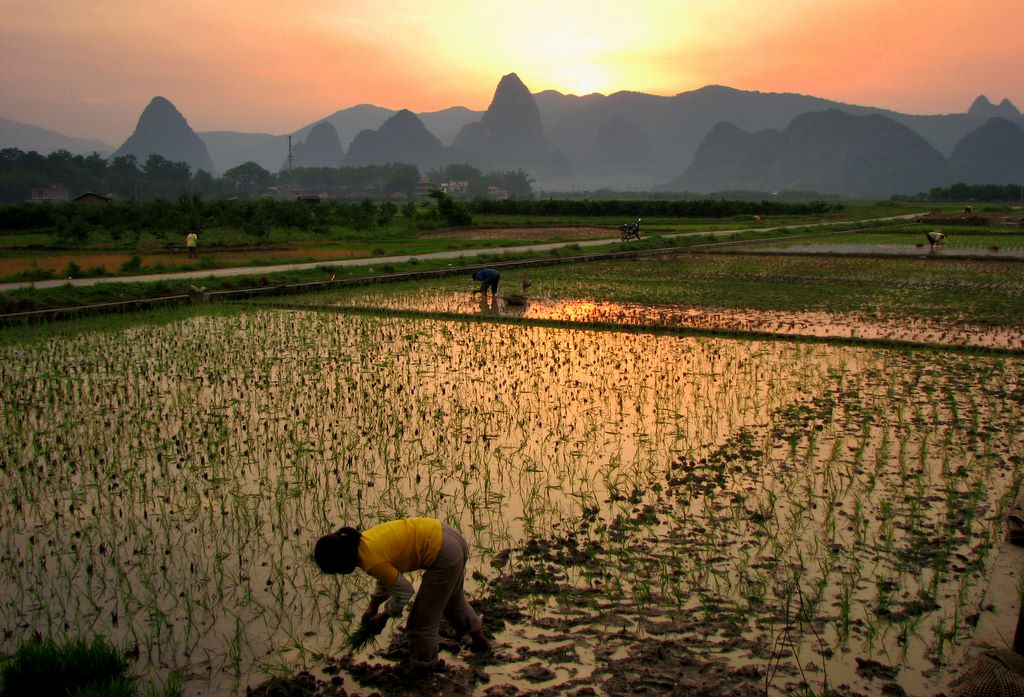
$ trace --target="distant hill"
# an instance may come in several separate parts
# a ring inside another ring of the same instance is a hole
[[[291,166],[296,167],[324,167],[337,168],[342,166],[342,162],[345,154],[339,139],[336,129],[327,120],[317,124],[307,132],[305,139],[293,144]],[[287,160],[280,168],[288,166]]]
[[[288,137],[284,135],[275,135],[260,133],[246,133],[226,131],[214,131],[197,133],[205,143],[216,170],[222,173],[247,162],[255,162],[268,171],[275,172],[281,167],[281,163],[287,160],[288,150]]]
[[[134,155],[141,167],[151,154],[156,154],[174,162],[182,161],[188,164],[193,174],[201,169],[216,176],[217,172],[205,144],[191,128],[184,117],[168,99],[159,96],[153,98],[141,114],[134,132],[113,154],[114,158],[127,155]]]
[[[537,179],[557,181],[570,176],[565,156],[552,146],[546,137],[538,105],[525,85],[514,72],[501,78],[488,108],[480,120],[463,126],[452,145],[453,154],[456,161],[469,163],[485,171],[511,171],[523,169]]]
[[[1024,129],[1003,117],[989,118],[985,124],[965,136],[955,147],[950,157],[950,166],[955,181],[973,184],[1004,184],[1024,183]]]
[[[572,164],[576,187],[615,186],[617,182],[639,184],[639,188],[655,188],[676,177],[689,166],[705,136],[720,122],[726,121],[743,130],[754,132],[770,129],[781,130],[797,117],[808,112],[835,109],[854,115],[878,114],[907,126],[920,135],[942,154],[948,156],[956,144],[968,133],[984,124],[988,117],[976,114],[912,115],[871,107],[846,104],[811,96],[789,93],[766,93],[713,85],[667,97],[631,92],[579,97],[546,90],[535,96],[545,127],[545,133],[552,146],[565,152]],[[598,136],[613,120],[626,120],[646,139],[651,151],[645,171],[637,173],[629,157],[622,159],[621,174],[608,173],[583,166],[586,161],[608,161],[600,153],[609,149],[625,150],[630,145],[625,141],[616,146],[609,143],[606,132],[599,143]],[[1024,119],[1007,99],[998,108],[1016,113],[1015,121],[1024,127]]]
[[[937,150],[906,126],[879,114],[853,115],[837,109],[801,114],[781,131],[767,130],[752,134],[725,122],[716,125],[700,145],[694,161],[671,186],[675,189],[706,193],[731,189],[771,191],[807,190],[861,197],[886,197],[893,194],[913,194],[951,183],[947,161]]]
[[[439,139],[443,145],[448,146],[452,145],[459,132],[465,125],[479,120],[485,112],[475,111],[459,106],[433,112],[427,112],[417,113],[418,117],[425,127]]]
[[[997,117],[1012,120],[1017,119],[1021,116],[1021,112],[1007,99],[1003,99],[998,106],[991,103],[985,95],[979,95],[968,110],[968,115],[987,119]]]
[[[409,110],[399,110],[376,130],[367,129],[359,133],[352,142],[344,162],[348,166],[362,166],[374,164],[402,163],[415,165],[423,172],[441,168],[450,163],[449,151],[436,136],[429,132],[419,118]]]
[[[0,118],[0,148],[16,148],[25,152],[35,151],[44,154],[59,150],[66,150],[74,154],[87,156],[95,152],[106,157],[114,150],[112,146],[100,140],[75,138],[38,126]]]
[[[1004,164],[977,154],[981,150],[1015,153],[1015,131],[1006,128],[986,130],[959,145],[995,117],[1024,130],[1024,116],[1007,98],[995,104],[981,94],[964,113],[933,115],[905,114],[873,107],[845,104],[812,96],[790,93],[765,93],[712,85],[669,97],[626,91],[611,94],[567,95],[549,90],[533,94],[514,72],[502,77],[486,112],[457,107],[419,114],[404,113],[398,124],[382,127],[400,112],[364,103],[334,113],[291,132],[292,154],[304,147],[316,125],[325,122],[334,128],[342,152],[348,152],[357,139],[356,157],[349,154],[342,162],[371,161],[395,157],[417,165],[432,162],[467,162],[487,171],[525,170],[538,188],[552,190],[611,188],[654,191],[679,178],[690,168],[707,136],[722,147],[740,148],[744,139],[736,131],[753,135],[760,142],[764,131],[782,132],[804,114],[835,110],[854,116],[878,115],[912,130],[949,161],[946,166],[971,178],[989,179],[1004,176]],[[250,160],[275,173],[288,161],[289,135],[217,131],[198,134],[216,172],[222,172]],[[187,140],[191,130],[173,105],[181,141],[158,151],[171,159],[185,159],[194,170],[205,167],[201,150]],[[12,137],[12,146],[50,152],[54,132],[49,132],[51,141],[29,142]],[[139,129],[118,153],[141,136]],[[84,149],[67,147],[71,139],[59,141],[74,153]],[[0,121],[0,135],[10,122]],[[725,121],[735,130],[718,126]],[[18,128],[37,128],[19,123]]]

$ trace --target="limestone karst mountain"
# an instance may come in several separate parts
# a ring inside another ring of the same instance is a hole
[[[954,181],[975,184],[1000,184],[1024,183],[1024,129],[1004,117],[992,117],[983,125],[965,136],[956,146],[950,156],[950,166]]]
[[[450,163],[450,155],[439,139],[428,131],[420,119],[410,111],[404,109],[397,112],[383,123],[378,130],[365,130],[356,135],[350,146],[344,162],[346,166],[359,166],[375,164],[400,163],[414,164],[422,171],[428,171],[440,168]]]
[[[193,174],[201,169],[211,174],[217,173],[204,143],[191,128],[183,115],[166,98],[158,96],[153,98],[141,114],[134,132],[113,154],[114,158],[125,155],[134,155],[140,164],[144,164],[149,155],[156,154],[174,162],[182,161],[188,164]]]
[[[949,183],[948,163],[942,155],[911,129],[879,114],[853,115],[833,108],[822,112],[811,112],[798,116],[782,131],[768,130],[752,134],[727,123],[717,125],[703,141],[693,162],[682,176],[673,183],[673,188],[701,192],[711,192],[732,189],[764,191],[798,190],[866,197],[882,197],[897,193],[913,194]]]
[[[292,162],[284,164],[294,167],[325,167],[336,168],[341,166],[345,154],[341,145],[337,131],[332,124],[326,121],[322,121],[309,130],[304,140],[292,144]]]
[[[872,107],[846,104],[807,95],[748,91],[713,85],[667,97],[633,92],[574,96],[548,90],[533,95],[515,73],[502,77],[485,112],[456,107],[417,115],[365,104],[343,109],[292,132],[294,167],[307,162],[302,150],[312,146],[312,130],[325,121],[335,129],[343,163],[402,161],[430,171],[438,164],[466,162],[486,171],[525,170],[539,188],[553,191],[610,188],[641,190],[661,190],[697,163],[699,149],[713,146],[745,152],[750,140],[755,151],[768,147],[773,163],[761,171],[785,171],[794,165],[763,136],[764,131],[784,132],[799,116],[834,109],[853,116],[877,115],[911,129],[949,161],[932,171],[979,183],[1016,177],[1016,129],[1024,130],[1024,115],[1006,98],[995,104],[982,94],[962,113],[925,115],[907,114]],[[206,155],[183,117],[167,100],[157,97],[145,108],[136,131],[114,155],[133,153],[142,163],[151,152],[189,164],[191,169],[221,172],[250,160],[275,173],[288,162],[288,135],[220,131],[198,134],[205,141]],[[333,166],[334,144],[311,148],[326,159],[308,161],[311,166]],[[808,181],[801,180],[816,192],[838,184],[838,180]],[[890,193],[906,191],[923,177],[909,176]],[[1005,119],[1003,125],[988,126],[991,118]],[[5,140],[0,147],[24,147]],[[901,167],[885,165],[890,175]],[[734,180],[719,173],[717,182]]]
[[[1016,119],[1021,116],[1021,112],[1009,100],[1004,98],[998,105],[992,104],[985,95],[979,95],[972,104],[967,113],[972,116],[981,117],[987,119],[995,117],[1000,117],[1006,119]]]
[[[515,73],[510,73],[501,78],[490,104],[480,121],[464,126],[456,137],[452,147],[457,161],[465,161],[486,171],[505,171],[523,169],[536,178],[556,179],[569,175],[565,157],[554,149],[545,137],[539,109],[531,93]]]

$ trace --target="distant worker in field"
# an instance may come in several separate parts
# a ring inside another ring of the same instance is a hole
[[[933,252],[937,246],[942,246],[945,240],[945,234],[938,230],[927,232],[926,236],[930,246],[930,251]]]
[[[198,237],[196,231],[190,231],[186,237],[186,245],[189,259],[197,258],[197,251]]]
[[[465,598],[463,586],[469,546],[459,531],[438,519],[414,517],[385,522],[361,532],[349,526],[319,538],[314,549],[314,558],[321,571],[330,574],[350,574],[358,566],[377,581],[361,620],[375,635],[383,631],[388,619],[400,617],[414,593],[413,585],[402,575],[413,570],[424,570],[420,586],[412,606],[406,628],[410,644],[411,665],[415,668],[430,668],[438,663],[439,625],[442,615],[456,631],[470,636],[473,652],[489,651],[490,646],[483,629],[482,621]],[[386,600],[383,611],[378,610]]]
[[[472,279],[481,283],[481,285],[478,292],[485,296],[489,289],[494,296],[496,296],[500,277],[500,273],[496,269],[490,268],[474,271]]]
[[[753,216],[753,220],[755,224],[760,224],[762,221],[762,217],[756,214]]]

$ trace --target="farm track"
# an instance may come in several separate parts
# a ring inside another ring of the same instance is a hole
[[[51,279],[39,281],[24,281],[0,283],[0,292],[25,288],[51,288],[65,285],[78,286],[90,286],[102,283],[134,283],[214,277],[247,276],[314,269],[327,266],[367,266],[406,263],[413,259],[461,259],[472,264],[472,257],[479,255],[521,254],[525,252],[546,253],[569,246],[584,247],[605,246],[622,242],[619,237],[602,237],[598,239],[585,239],[544,243],[538,243],[508,247],[478,247],[432,253],[325,260],[313,262],[259,266],[246,266],[130,276],[119,276],[88,278]],[[697,237],[706,236],[723,237],[746,231],[749,229],[730,229],[666,234],[665,238]],[[913,214],[862,222],[869,223],[890,221],[895,222],[910,219]],[[732,246],[737,243],[731,242],[715,242],[699,246],[705,249],[714,245]],[[786,226],[762,228],[764,232],[787,230]],[[657,253],[657,250],[643,250],[644,254]],[[675,247],[664,251],[675,251]]]

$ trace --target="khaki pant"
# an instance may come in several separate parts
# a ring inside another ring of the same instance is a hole
[[[435,562],[425,570],[410,613],[406,629],[409,637],[412,666],[429,666],[437,662],[439,637],[439,623],[442,615],[457,632],[466,633],[481,629],[482,621],[466,600],[463,589],[465,568],[469,550],[468,545],[458,530],[442,522],[442,544]]]

